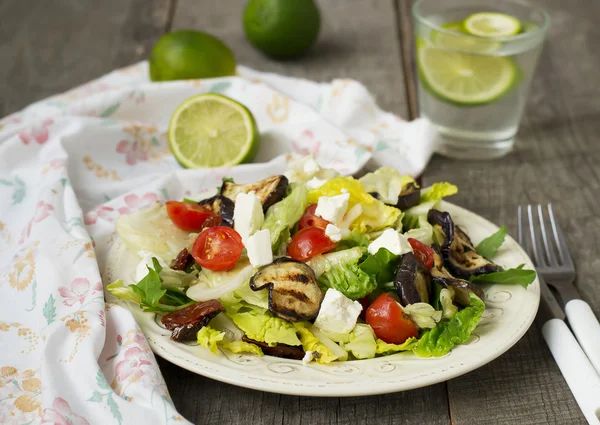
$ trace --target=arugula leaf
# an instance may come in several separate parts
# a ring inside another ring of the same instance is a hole
[[[499,230],[490,236],[480,242],[475,249],[478,254],[488,259],[488,260],[492,258],[503,243],[505,239],[507,232],[507,226],[502,226]]]
[[[522,264],[516,268],[515,268],[487,274],[474,276],[470,277],[469,281],[478,284],[486,283],[507,284],[518,284],[525,288],[532,283],[533,283],[536,277],[536,272],[533,270],[529,270],[523,269],[524,264]]]
[[[366,259],[359,264],[360,269],[367,273],[369,275],[374,277],[376,281],[380,284],[394,280],[394,273],[398,262],[399,256],[395,255],[385,248],[380,248],[375,255],[368,255]]]

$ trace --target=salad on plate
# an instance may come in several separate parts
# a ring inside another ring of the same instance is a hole
[[[535,272],[521,267],[506,270],[492,261],[506,234],[505,226],[476,245],[443,209],[442,198],[457,193],[457,187],[444,181],[422,189],[414,179],[386,166],[357,179],[321,168],[311,156],[291,160],[284,175],[277,175],[252,183],[240,183],[226,178],[213,196],[169,201],[118,218],[115,225],[118,234],[128,249],[138,254],[141,260],[135,272],[137,283],[127,285],[120,279],[106,287],[116,298],[134,303],[144,311],[154,313],[160,325],[169,330],[173,341],[198,344],[218,355],[220,348],[236,353],[275,356],[325,364],[337,361],[368,359],[408,351],[422,357],[438,357],[447,354],[457,345],[467,342],[485,310],[483,286],[489,283],[530,285],[535,279]]]

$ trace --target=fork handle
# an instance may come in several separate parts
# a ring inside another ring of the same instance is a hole
[[[542,326],[542,333],[558,366],[581,410],[590,425],[600,425],[600,377],[594,369],[564,321],[556,318],[548,321]]]
[[[575,299],[568,302],[565,307],[565,312],[569,323],[579,343],[596,370],[600,375],[600,324],[588,303],[579,299]]]

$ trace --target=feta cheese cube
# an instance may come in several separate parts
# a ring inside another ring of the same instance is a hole
[[[141,281],[148,273],[148,267],[154,268],[152,258],[155,257],[163,268],[168,267],[165,261],[159,256],[151,252],[142,250],[137,253],[142,259],[136,268],[135,276],[136,282]]]
[[[306,187],[309,189],[315,189],[320,187],[326,183],[328,181],[326,180],[322,180],[316,177],[313,177],[313,178],[307,181],[306,183]]]
[[[362,305],[357,301],[353,301],[348,298],[339,291],[331,288],[327,290],[321,305],[319,313],[314,323],[314,326],[326,333],[348,333],[355,327],[357,320],[362,309]]]
[[[380,248],[385,248],[395,255],[401,255],[408,252],[412,252],[412,248],[409,243],[406,237],[393,229],[387,229],[367,247],[370,255],[375,255]]]
[[[258,267],[269,264],[273,261],[272,249],[271,248],[270,231],[267,229],[257,231],[251,236],[248,237],[245,245],[250,262],[254,267]]]
[[[249,193],[239,193],[236,198],[234,212],[234,228],[240,235],[245,244],[246,239],[260,229],[264,221],[264,215],[262,205],[259,199],[253,191]]]
[[[348,207],[349,193],[345,193],[331,197],[323,196],[319,197],[315,214],[319,216],[333,224],[338,224],[343,218]]]

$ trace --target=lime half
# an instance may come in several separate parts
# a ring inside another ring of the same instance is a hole
[[[502,43],[498,41],[476,37],[472,35],[468,34],[464,31],[462,22],[450,22],[441,26],[448,31],[432,31],[430,38],[433,44],[441,49],[481,54],[490,54],[500,49]]]
[[[477,105],[491,102],[499,98],[511,89],[517,77],[518,72],[515,64],[511,59],[500,56],[483,56],[444,51],[432,46],[425,46],[418,49],[418,59],[421,77],[424,81],[424,85],[439,97],[458,104],[467,105]]]
[[[474,13],[466,18],[463,23],[464,30],[470,34],[482,37],[509,37],[518,34],[521,30],[521,24],[519,20],[512,16],[506,14],[490,12]]]
[[[256,123],[252,114],[245,106],[225,96],[210,93],[198,95],[188,99],[179,106],[171,117],[168,134],[169,143],[174,156],[185,168],[196,168],[215,167],[233,165],[252,161],[257,152],[259,145],[259,135]]]

